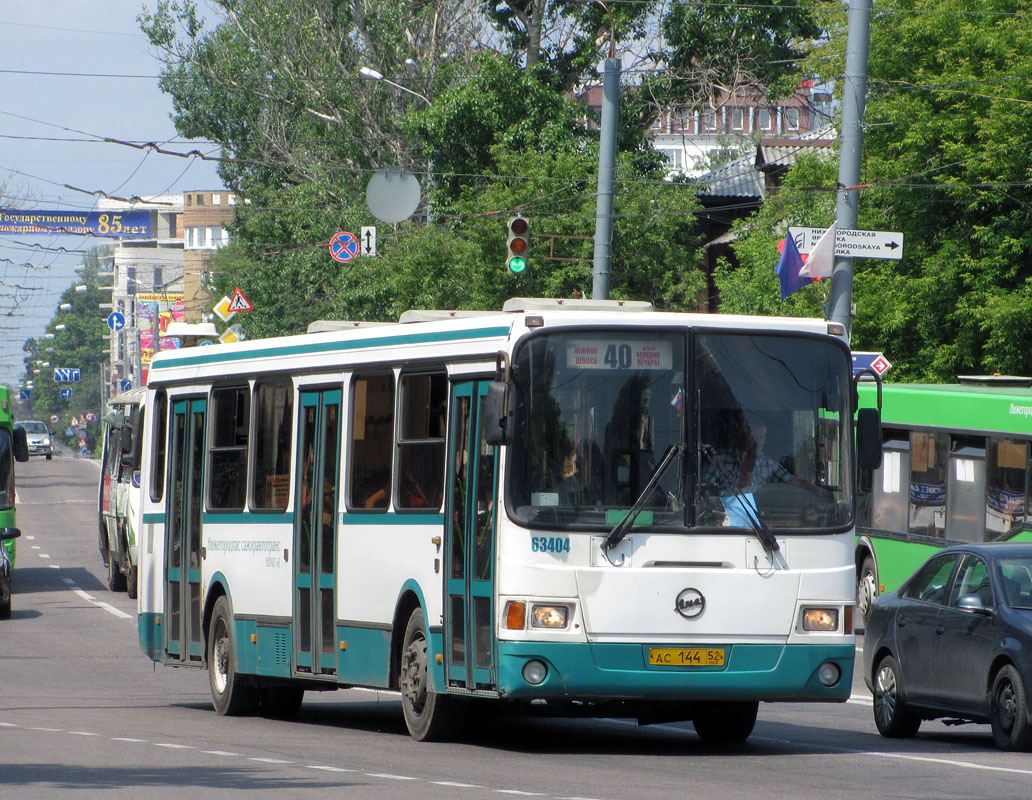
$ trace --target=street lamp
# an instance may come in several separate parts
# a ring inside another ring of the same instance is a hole
[[[359,70],[360,76],[366,79],[384,83],[406,93],[416,96],[425,102],[429,106],[433,105],[431,100],[424,95],[407,87],[388,79],[381,73],[371,68],[363,66]]]

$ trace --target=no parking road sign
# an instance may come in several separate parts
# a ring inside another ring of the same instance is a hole
[[[329,251],[332,258],[338,262],[345,263],[357,256],[359,252],[359,242],[356,236],[349,232],[339,232],[329,242]]]

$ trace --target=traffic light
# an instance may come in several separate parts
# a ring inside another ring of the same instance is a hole
[[[522,215],[509,220],[507,228],[508,232],[507,245],[508,252],[506,265],[511,273],[518,274],[524,272],[527,266],[527,253],[529,245],[529,223]]]

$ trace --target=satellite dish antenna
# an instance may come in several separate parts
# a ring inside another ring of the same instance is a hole
[[[422,194],[421,186],[415,175],[398,167],[389,167],[378,171],[372,176],[367,186],[366,199],[369,210],[379,220],[389,223],[397,223],[409,218],[417,210]]]

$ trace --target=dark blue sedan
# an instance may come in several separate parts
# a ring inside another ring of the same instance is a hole
[[[863,656],[865,682],[874,695],[874,719],[881,735],[892,738],[914,737],[923,719],[944,718],[990,724],[996,745],[1003,750],[1032,750],[1032,569],[1032,544],[998,543],[948,547],[936,553],[896,591],[877,597],[867,619]]]

